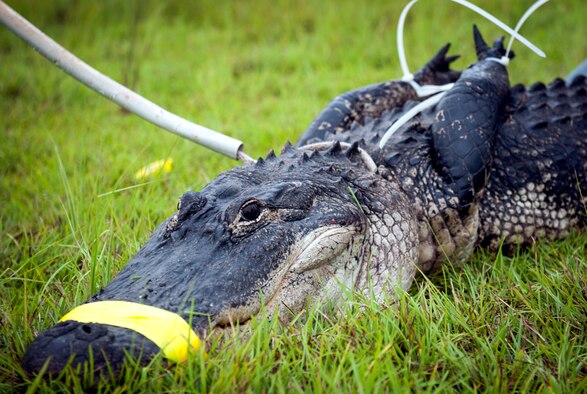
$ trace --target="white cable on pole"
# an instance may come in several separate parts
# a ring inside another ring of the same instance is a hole
[[[75,56],[46,35],[3,2],[0,0],[0,22],[62,70],[84,84],[105,97],[131,112],[154,124],[171,132],[231,158],[240,160],[244,162],[253,162],[253,160],[242,152],[243,142],[196,124],[167,111],[96,70]]]

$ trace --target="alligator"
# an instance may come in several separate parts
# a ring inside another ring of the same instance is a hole
[[[188,191],[180,197],[176,213],[161,224],[134,257],[106,287],[88,299],[86,305],[114,301],[153,306],[181,316],[201,339],[213,330],[246,325],[251,318],[265,312],[285,323],[313,304],[343,302],[349,288],[383,303],[401,289],[407,290],[418,272],[427,274],[445,262],[465,261],[477,247],[512,249],[541,238],[555,239],[587,224],[587,80],[581,75],[568,82],[556,78],[552,83],[510,86],[507,68],[497,60],[505,56],[502,37],[489,46],[474,27],[474,36],[478,61],[462,71],[453,71],[450,66],[457,56],[448,56],[448,44],[413,76],[417,84],[455,84],[436,105],[424,110],[399,129],[383,147],[378,146],[384,132],[405,112],[421,101],[410,83],[394,80],[364,87],[338,96],[318,115],[296,145],[286,144],[279,155],[270,152],[266,157],[222,173],[199,192]],[[58,375],[67,365],[75,366],[90,361],[95,371],[119,370],[128,355],[146,363],[162,351],[161,347],[139,331],[98,321],[81,321],[67,318],[37,336],[23,355],[23,368],[30,374]]]

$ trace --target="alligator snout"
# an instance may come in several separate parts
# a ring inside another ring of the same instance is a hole
[[[47,365],[45,374],[56,376],[68,366],[75,368],[85,363],[96,367],[94,372],[99,375],[101,373],[108,374],[109,370],[115,372],[120,370],[126,358],[130,357],[145,365],[150,360],[161,351],[158,346],[141,334],[130,329],[95,323],[82,323],[74,321],[65,321],[59,323],[36,337],[23,356],[23,366],[26,372],[32,375],[36,375]]]

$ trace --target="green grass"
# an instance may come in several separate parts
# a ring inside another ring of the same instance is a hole
[[[168,367],[158,361],[148,368],[128,368],[116,384],[106,383],[98,391],[271,391],[356,392],[389,391],[528,391],[583,392],[587,390],[587,275],[585,234],[579,231],[564,241],[546,241],[511,258],[480,253],[461,267],[447,267],[429,279],[422,278],[389,309],[355,297],[338,313],[309,312],[306,321],[283,327],[267,319],[256,322],[251,337],[229,337],[222,346],[212,339],[207,360],[199,354],[186,365]],[[10,33],[0,27],[0,245],[3,255],[0,264],[0,392],[28,388],[32,391],[85,390],[87,384],[71,374],[56,382],[30,381],[20,368],[20,357],[34,336],[110,281],[163,219],[173,212],[179,195],[189,189],[198,189],[236,163],[165,132],[127,114],[63,74]],[[359,86],[401,76],[395,50],[395,25],[403,2],[300,1],[228,2],[202,1],[189,5],[183,2],[129,1],[80,2],[27,0],[11,5],[43,30],[87,62],[173,112],[245,141],[247,153],[256,157],[297,139],[311,120],[334,95]],[[565,75],[587,56],[587,12],[582,0],[549,3],[527,22],[522,33],[549,54],[543,61],[516,43],[517,58],[510,64],[511,82],[530,83]],[[474,60],[470,25],[477,22],[488,39],[501,33],[473,14],[447,2],[421,0],[413,9],[406,28],[408,59],[413,71],[425,62],[443,43],[453,42],[453,52],[463,54],[459,68]],[[172,156],[175,166],[171,173],[141,185],[132,176],[142,166]],[[531,2],[478,1],[512,26]]]

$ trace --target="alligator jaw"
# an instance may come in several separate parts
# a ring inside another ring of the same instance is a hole
[[[309,297],[330,301],[337,300],[345,288],[352,288],[358,272],[359,264],[357,259],[354,267],[340,265],[351,260],[351,256],[360,254],[360,249],[365,237],[360,228],[329,225],[310,232],[292,247],[290,255],[282,269],[275,273],[275,279],[268,282],[274,284],[261,290],[265,305],[264,310],[270,315],[278,312],[281,321],[288,321],[303,308]],[[68,320],[60,323],[39,335],[29,347],[23,358],[23,367],[32,374],[42,370],[46,362],[46,374],[55,376],[68,366],[75,368],[86,363],[97,366],[94,371],[96,379],[100,374],[118,373],[128,355],[143,364],[148,362],[159,354],[161,350],[157,345],[142,335],[132,330],[106,324],[84,323]],[[234,308],[226,308],[211,321],[209,327],[215,335],[236,325],[243,328],[253,316],[257,316],[261,309],[261,300]],[[207,330],[201,320],[195,324],[202,339],[206,334]],[[300,280],[303,276],[305,284],[300,287]],[[338,277],[341,271],[345,276]]]
[[[361,227],[351,226],[329,225],[316,229],[305,236],[293,246],[286,261],[261,290],[259,302],[231,309],[225,309],[211,324],[214,330],[232,327],[237,324],[242,327],[254,316],[258,315],[263,307],[269,317],[277,313],[281,322],[291,321],[304,307],[309,297],[330,303],[338,301],[342,293],[347,289],[352,289],[357,278],[360,266],[360,259],[352,257],[362,255],[366,234]],[[355,262],[353,266],[348,262]]]

